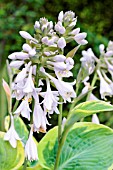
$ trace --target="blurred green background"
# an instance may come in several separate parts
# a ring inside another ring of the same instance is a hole
[[[113,40],[113,0],[97,0],[99,1],[94,0],[17,0],[0,0],[0,57],[0,130],[4,130],[3,120],[6,114],[7,116],[7,106],[5,94],[2,87],[1,82],[3,77],[7,82],[8,80],[6,68],[6,60],[8,55],[13,52],[21,50],[21,45],[25,42],[23,38],[20,37],[19,32],[21,30],[27,31],[33,35],[34,31],[33,25],[37,19],[38,21],[40,17],[45,17],[54,22],[57,21],[57,17],[59,12],[63,10],[64,12],[71,10],[75,12],[78,17],[77,27],[80,27],[82,32],[84,31],[88,33],[87,39],[89,43],[84,47],[80,48],[79,52],[75,58],[76,66],[73,70],[74,71],[74,75],[76,78],[76,74],[80,65],[79,59],[81,56],[81,50],[86,49],[92,47],[96,54],[98,54],[98,46],[101,42],[107,46],[108,40]],[[113,113],[107,113],[99,115],[101,122],[106,124],[113,128]],[[56,125],[57,115],[53,115],[52,124]],[[70,44],[68,49],[72,49],[73,45],[74,44]],[[67,110],[65,110],[66,115]],[[69,105],[66,108],[68,109]],[[90,118],[87,119],[90,120]]]

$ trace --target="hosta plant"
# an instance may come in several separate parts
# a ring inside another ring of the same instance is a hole
[[[76,57],[76,53],[80,46],[85,45],[89,42],[85,39],[87,35],[85,32],[80,33],[80,28],[76,28],[77,17],[75,17],[75,13],[71,11],[65,12],[61,11],[58,16],[58,20],[55,24],[45,18],[40,18],[40,20],[35,22],[34,28],[36,33],[32,37],[27,31],[19,31],[20,35],[25,39],[21,52],[14,52],[8,56],[7,66],[9,75],[9,86],[4,79],[3,82],[3,87],[7,96],[8,106],[8,111],[9,115],[5,118],[5,126],[6,132],[0,132],[0,170],[14,170],[18,169],[23,170],[27,169],[52,170],[112,170],[113,166],[113,130],[108,127],[101,125],[96,114],[102,112],[103,116],[105,111],[113,111],[113,106],[108,102],[102,101],[95,96],[92,92],[94,88],[96,81],[100,79],[100,95],[101,99],[106,100],[106,96],[113,96],[113,58],[113,41],[109,42],[106,52],[104,49],[104,45],[100,44],[100,57],[97,57],[90,48],[86,51],[82,51],[81,66],[75,81],[72,70],[77,65],[74,62],[74,57]],[[53,114],[57,114],[58,118],[58,126],[51,128],[50,120]],[[37,135],[40,133],[45,133],[44,137],[38,142],[36,140],[33,136],[34,131]],[[75,47],[67,53],[68,44],[75,41]],[[67,116],[63,119],[64,108],[70,102]],[[84,118],[93,114],[92,122],[83,122]],[[87,102],[81,102],[85,97]],[[92,73],[94,78],[90,80],[90,74],[92,77]],[[81,83],[83,88],[81,91]],[[107,76],[109,72],[110,77]]]

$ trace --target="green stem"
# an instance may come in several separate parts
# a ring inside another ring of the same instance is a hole
[[[65,141],[70,128],[70,127],[64,131],[62,135],[62,139],[61,137],[60,142],[59,144],[57,153],[56,160],[54,168],[54,170],[57,170],[59,164],[60,156],[63,145]]]
[[[23,169],[21,170],[26,170],[27,166],[27,160],[26,158],[24,162]]]
[[[91,84],[91,88],[93,88],[97,80],[97,73],[96,70]],[[92,91],[89,91],[88,96],[87,94],[86,102],[88,100]]]
[[[18,105],[19,101],[20,100],[16,100],[15,104],[14,105],[12,113],[14,113]]]
[[[61,96],[59,102],[61,102],[61,104],[59,106],[59,111],[60,113],[58,117],[58,140],[60,143],[60,139],[62,134],[62,112],[63,106],[62,102],[62,98]]]

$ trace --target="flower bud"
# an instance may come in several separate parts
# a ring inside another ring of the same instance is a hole
[[[57,43],[59,48],[63,49],[66,45],[66,41],[65,41],[64,37],[63,37],[59,38],[59,39]]]
[[[30,35],[30,34],[25,31],[19,31],[20,35],[24,38],[30,40],[34,38]]]
[[[63,11],[61,11],[58,16],[58,20],[62,22],[63,18]]]

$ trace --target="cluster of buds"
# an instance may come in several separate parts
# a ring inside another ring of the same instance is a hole
[[[58,17],[58,21],[54,26],[52,21],[48,21],[46,18],[42,18],[38,21],[35,22],[34,28],[36,33],[33,38],[29,33],[24,31],[20,31],[20,35],[27,41],[23,44],[21,52],[15,52],[7,57],[11,60],[10,65],[14,73],[12,87],[12,97],[19,101],[19,105],[13,114],[17,116],[20,115],[23,117],[27,118],[31,125],[31,129],[28,141],[27,142],[25,148],[26,157],[30,160],[34,160],[38,159],[36,148],[35,144],[33,140],[33,132],[46,132],[47,125],[50,125],[47,119],[49,117],[55,112],[55,113],[59,114],[58,104],[66,103],[67,101],[71,103],[71,98],[75,98],[76,94],[74,88],[75,82],[67,82],[63,81],[63,78],[73,76],[71,70],[74,66],[74,61],[72,57],[68,57],[64,55],[64,49],[69,42],[74,41],[79,45],[83,45],[87,44],[87,40],[85,40],[86,36],[86,33],[80,33],[80,28],[75,28],[76,23],[77,19],[72,11],[65,12],[61,11]],[[14,128],[13,116],[11,115],[11,127],[5,136],[4,140],[9,140],[13,147],[16,147],[16,140],[20,140]],[[59,102],[59,98],[63,98],[62,102],[63,103]],[[29,153],[31,149],[33,153]],[[44,84],[46,88],[45,91]]]

